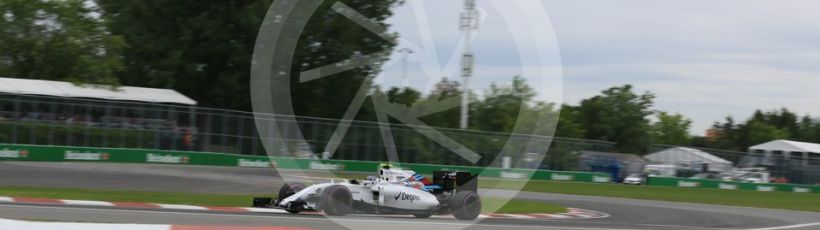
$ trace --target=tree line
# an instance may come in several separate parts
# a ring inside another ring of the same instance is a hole
[[[251,111],[249,96],[249,75],[255,41],[259,27],[272,0],[223,1],[219,0],[192,1],[152,0],[137,1],[103,0],[0,0],[0,76],[20,78],[58,80],[89,84],[124,85],[174,89],[197,100],[201,106]],[[493,85],[471,101],[470,129],[504,132],[531,132],[539,115],[559,117],[555,125],[555,136],[617,142],[616,151],[644,154],[652,143],[704,147],[744,151],[748,146],[774,139],[791,139],[801,141],[820,142],[820,123],[808,116],[800,116],[786,109],[756,112],[742,122],[730,117],[714,125],[710,136],[690,136],[691,120],[682,115],[653,109],[655,95],[650,92],[636,92],[631,85],[615,86],[575,105],[547,103],[535,100],[535,91],[521,78],[516,78],[508,85]],[[323,66],[358,55],[394,49],[396,35],[377,36],[330,9],[333,1],[325,1],[311,17],[301,35],[294,59],[293,70],[306,70]],[[334,117],[344,113],[360,85],[379,70],[376,66],[367,66],[307,84],[293,84],[294,111],[301,116]],[[409,88],[392,88],[382,89],[390,102],[409,106],[460,95],[458,82],[443,79],[432,92],[426,93]],[[342,0],[346,4],[385,27],[394,7],[403,2],[396,0]],[[432,126],[456,128],[458,122],[458,107],[420,118]],[[366,103],[356,119],[375,120],[372,103]]]

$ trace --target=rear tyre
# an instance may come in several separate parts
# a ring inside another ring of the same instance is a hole
[[[352,195],[349,189],[342,185],[332,185],[327,187],[326,187],[322,193],[320,200],[320,209],[326,214],[332,216],[342,216],[346,215],[352,211]]]
[[[456,219],[463,220],[474,220],[480,215],[482,206],[480,198],[478,194],[472,191],[460,191],[454,196],[450,203],[452,214]]]
[[[431,213],[427,213],[425,214],[414,214],[412,215],[416,218],[418,218],[422,219],[431,217],[432,215]]]

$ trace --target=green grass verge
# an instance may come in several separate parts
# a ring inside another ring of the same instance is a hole
[[[0,196],[63,199],[82,200],[128,202],[195,205],[200,206],[211,206],[244,207],[250,206],[253,197],[276,196],[263,194],[257,195],[200,194],[173,192],[155,192],[133,191],[77,189],[65,188],[7,187],[0,187]],[[548,203],[519,200],[512,200],[505,204],[503,200],[488,198],[482,198],[483,212],[491,212],[498,207],[497,213],[513,214],[520,213],[560,213],[566,211],[566,207]]]
[[[617,184],[601,184],[570,182],[536,181],[528,181],[521,190],[523,191],[598,196],[681,202],[738,206],[820,212],[820,194],[779,192],[767,192],[694,188],[687,188],[652,186],[641,186]],[[496,183],[505,183],[497,179],[487,179],[480,182],[480,187],[491,188]]]
[[[605,184],[570,182],[561,182],[537,180],[532,180],[523,185],[522,191],[597,196],[638,199],[694,203],[728,205],[735,206],[780,209],[820,212],[820,194],[812,193],[766,192],[693,188],[687,188],[652,186],[641,186],[617,184]],[[519,180],[509,180],[493,178],[480,178],[479,187],[484,188],[496,188],[501,189],[510,187],[499,183],[519,184],[524,182]],[[350,172],[352,173],[338,173],[337,176],[345,178],[360,178],[367,173]]]
[[[177,204],[207,206],[225,206],[236,207],[249,206],[254,195],[203,194],[168,192],[128,191],[112,190],[98,190],[84,189],[62,188],[8,187],[4,186],[0,188],[0,196],[62,199],[83,200],[124,202],[159,203],[166,204]],[[257,196],[271,196],[262,194]]]

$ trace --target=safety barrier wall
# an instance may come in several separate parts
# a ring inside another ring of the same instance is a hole
[[[114,148],[102,148],[5,144],[0,144],[0,160],[66,162],[103,162],[136,163],[179,164],[216,166],[257,167],[265,168],[272,167],[284,169],[298,169],[367,172],[374,172],[381,162],[338,160],[300,159],[294,158],[240,155],[202,152]],[[490,177],[514,179],[524,179],[529,178],[543,180],[606,183],[611,181],[609,175],[600,173],[551,171],[490,168],[463,166],[437,165],[405,163],[397,166],[411,169],[419,173],[428,174],[438,170],[450,170],[469,171],[473,173],[479,173],[485,177]]]
[[[808,193],[820,193],[820,186],[789,184],[752,183],[714,180],[678,178],[662,177],[649,177],[647,180],[647,185],[656,186],[681,187],[690,188],[704,188],[730,190],[741,190],[767,192],[772,192],[776,191],[785,192]]]

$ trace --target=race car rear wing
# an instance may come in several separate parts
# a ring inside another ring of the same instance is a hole
[[[434,193],[439,193],[443,191],[472,191],[477,192],[477,183],[478,179],[477,175],[474,175],[469,172],[451,171],[433,171],[433,183],[439,185],[442,189],[431,191]]]

